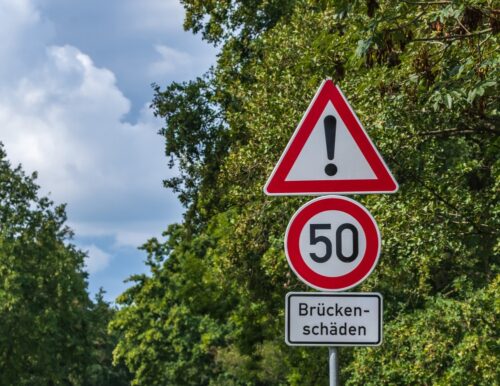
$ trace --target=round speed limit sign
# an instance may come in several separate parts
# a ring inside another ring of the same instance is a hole
[[[293,270],[301,280],[313,288],[330,291],[339,291],[353,287],[360,283],[372,272],[379,258],[381,240],[377,224],[369,212],[362,205],[351,199],[340,196],[326,196],[312,200],[301,207],[294,215],[290,221],[285,236],[285,250],[288,262]]]

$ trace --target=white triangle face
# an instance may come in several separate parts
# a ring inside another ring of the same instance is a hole
[[[377,178],[375,174],[348,130],[343,121],[331,102],[329,101],[298,156],[288,174],[285,180],[290,181],[319,180],[323,181],[328,180],[373,180]],[[324,120],[328,115],[333,115],[336,119],[334,155],[333,159],[329,160],[325,135]],[[335,174],[331,176],[325,173],[325,165],[333,163],[337,169]]]

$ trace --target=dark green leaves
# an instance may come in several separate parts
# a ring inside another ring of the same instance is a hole
[[[197,212],[195,207],[202,194],[211,195],[207,191],[211,185],[215,183],[216,174],[220,166],[220,161],[228,149],[227,132],[224,122],[222,113],[215,97],[215,91],[208,77],[205,79],[199,78],[194,81],[181,84],[173,83],[162,92],[159,86],[154,85],[155,95],[152,105],[155,115],[165,119],[165,127],[158,132],[165,138],[165,153],[170,158],[169,167],[176,167],[180,175],[164,181],[165,186],[172,189],[179,194],[179,198],[182,204],[188,208],[186,221],[191,222],[191,216],[195,216],[199,222],[204,216]]]
[[[70,243],[71,231],[65,225],[66,217],[64,206],[55,207],[49,199],[38,196],[38,186],[34,183],[35,175],[27,177],[19,167],[13,169],[8,162],[2,146],[0,144],[0,384],[5,385],[127,385],[128,373],[123,367],[114,368],[111,363],[111,355],[115,338],[107,335],[107,325],[113,313],[112,309],[102,300],[102,293],[93,304],[89,299],[87,292],[86,274],[83,270],[84,253],[78,250]]]

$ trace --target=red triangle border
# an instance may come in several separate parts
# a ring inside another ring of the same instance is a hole
[[[392,193],[398,190],[398,184],[372,142],[341,91],[331,80],[327,79],[322,83],[274,169],[264,188],[264,192],[268,195],[306,195],[341,194]],[[376,179],[339,180],[320,180],[286,181],[287,176],[325,108],[328,101],[332,103],[365,158],[374,172]]]

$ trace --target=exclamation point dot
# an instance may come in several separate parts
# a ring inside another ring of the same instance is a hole
[[[325,169],[325,173],[329,176],[333,176],[337,173],[337,169],[336,165],[330,163],[326,165],[324,171]]]

